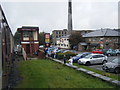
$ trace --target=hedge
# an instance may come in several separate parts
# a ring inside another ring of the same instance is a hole
[[[74,56],[78,55],[72,52],[66,52],[64,53],[58,53],[56,54],[56,58],[60,60],[64,58],[64,56],[65,54],[68,60],[70,57],[70,56]]]

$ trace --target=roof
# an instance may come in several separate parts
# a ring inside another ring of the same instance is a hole
[[[105,55],[103,54],[97,54],[93,53],[90,55]]]
[[[101,30],[97,30],[83,35],[83,37],[95,37],[108,36],[120,36],[120,32],[112,29],[99,29]]]
[[[83,29],[81,30],[73,30],[71,31],[76,32],[89,31],[95,31],[92,29]],[[65,31],[70,31],[66,29],[62,29],[64,30],[54,30],[51,32],[62,31],[60,32]]]
[[[34,31],[39,30],[39,27],[26,26],[22,26],[22,28],[18,28],[18,31]]]

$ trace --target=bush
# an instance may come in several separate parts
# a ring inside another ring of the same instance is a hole
[[[71,56],[75,56],[76,54],[72,52],[67,52],[63,53],[57,53],[56,55],[57,59],[61,59],[59,60],[64,59],[64,56],[65,54],[68,60],[70,57]]]

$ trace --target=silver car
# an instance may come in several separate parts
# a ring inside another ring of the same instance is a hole
[[[103,64],[102,68],[104,68],[102,69],[108,72],[111,72],[120,73],[120,60],[117,58],[112,61],[104,64]]]
[[[85,57],[78,60],[79,65],[80,64],[84,64],[88,66],[89,65],[93,64],[106,63],[107,61],[107,56],[106,56],[102,54],[90,54]]]

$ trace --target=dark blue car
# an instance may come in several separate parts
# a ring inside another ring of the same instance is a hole
[[[73,62],[73,63],[77,63],[79,59],[83,58],[88,55],[92,53],[90,52],[82,52],[84,53],[79,53],[79,54],[73,57],[72,56]]]

